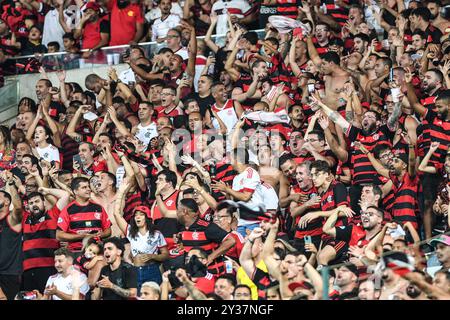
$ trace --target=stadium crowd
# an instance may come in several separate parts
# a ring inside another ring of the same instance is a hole
[[[16,121],[10,126],[0,125],[0,299],[17,300],[324,300],[450,300],[450,75],[450,8],[448,1],[356,0],[295,1],[287,0],[198,0],[174,1],[104,0],[84,2],[80,0],[4,0],[0,12],[0,74],[41,72],[35,88],[19,101]],[[113,66],[105,77],[89,73],[83,83],[72,82],[64,69],[78,69],[80,59],[106,65],[107,58],[101,47],[130,45],[117,53],[129,68],[119,74]],[[155,40],[158,45],[151,53],[138,43]],[[213,34],[225,34],[223,43],[213,40]],[[49,74],[56,73],[59,84],[50,82]],[[65,51],[60,57],[41,54]],[[251,30],[264,29],[263,35]]]

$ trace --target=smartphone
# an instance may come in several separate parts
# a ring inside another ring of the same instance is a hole
[[[304,239],[305,244],[312,244],[312,241],[311,236],[305,236]]]
[[[311,83],[307,85],[308,89],[308,92],[311,93],[315,92],[315,84]]]
[[[24,291],[20,291],[17,296],[18,300],[36,300],[37,296],[36,293],[29,291],[30,292]]]
[[[392,82],[393,80],[393,68],[391,68],[389,74],[389,82]]]
[[[80,156],[81,155],[77,154],[73,156],[73,160],[74,164],[76,162],[80,164],[80,166],[82,165],[82,161]]]

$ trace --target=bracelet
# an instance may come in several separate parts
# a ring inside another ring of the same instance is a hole
[[[11,186],[15,185],[15,182],[10,182],[7,184]]]

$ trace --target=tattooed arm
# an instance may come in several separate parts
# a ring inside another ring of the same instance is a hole
[[[136,296],[137,294],[137,288],[124,289],[120,287],[117,285],[113,285],[111,289],[114,292],[120,296],[126,298],[132,298]]]
[[[392,113],[389,117],[387,123],[389,130],[394,131],[397,129],[398,125],[398,119],[401,114],[401,102],[396,102],[394,105],[394,109]]]
[[[342,128],[344,132],[347,132],[350,126],[350,123],[345,119],[341,116],[339,112],[333,110],[324,104],[318,97],[313,95],[312,98],[315,104],[317,104],[329,118],[330,119],[336,124]]]

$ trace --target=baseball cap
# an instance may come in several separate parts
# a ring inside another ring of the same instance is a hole
[[[347,264],[341,267],[344,267],[348,269],[349,271],[353,273],[358,277],[359,275],[358,267],[354,264],[352,263],[348,263],[350,264]]]
[[[430,244],[431,245],[436,246],[437,243],[442,243],[448,246],[450,246],[450,236],[445,235],[441,235],[438,237],[433,239],[429,242]]]
[[[279,233],[275,241],[278,241],[282,243],[288,252],[292,253],[297,251],[289,242],[288,235],[284,233]]]
[[[314,288],[310,283],[305,281],[300,281],[302,282],[294,282],[289,284],[288,287],[291,291],[295,291],[298,288],[300,288],[308,290],[312,290]]]
[[[149,208],[145,206],[138,206],[133,209],[133,213],[137,212],[135,211],[140,211],[144,213],[150,218],[151,216],[151,212],[150,208]]]
[[[98,12],[100,11],[100,5],[99,5],[95,2],[88,2],[85,7],[84,10],[91,9]]]

